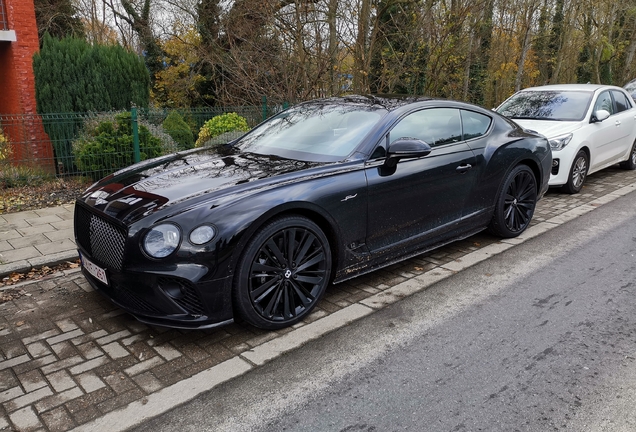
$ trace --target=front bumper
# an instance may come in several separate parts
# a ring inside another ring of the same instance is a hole
[[[82,271],[90,285],[116,305],[132,315],[138,320],[147,324],[184,329],[202,329],[222,326],[233,322],[231,298],[231,277],[207,282],[193,283],[185,279],[168,275],[127,273],[108,271],[108,286],[97,279],[83,267]]]

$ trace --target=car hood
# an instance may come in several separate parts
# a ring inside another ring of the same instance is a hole
[[[127,224],[132,223],[139,219],[162,209],[171,208],[170,214],[179,212],[182,207],[192,205],[196,202],[205,201],[223,194],[236,192],[265,186],[274,182],[288,181],[296,177],[293,173],[323,165],[324,163],[305,162],[253,154],[226,155],[222,156],[210,149],[203,148],[145,161],[115,173],[101,180],[89,188],[79,200]]]
[[[517,119],[511,119],[525,129],[531,130],[539,133],[550,139],[565,134],[573,132],[581,127],[581,122],[567,121],[553,121],[539,120]]]

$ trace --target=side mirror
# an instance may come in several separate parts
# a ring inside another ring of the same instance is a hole
[[[414,138],[400,138],[390,144],[387,153],[387,158],[397,160],[405,158],[416,158],[426,156],[431,153],[431,148],[429,144],[424,141]]]
[[[605,120],[610,116],[610,112],[606,110],[602,109],[593,113],[591,120],[591,123],[601,122]]]

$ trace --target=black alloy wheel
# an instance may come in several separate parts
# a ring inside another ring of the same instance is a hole
[[[320,228],[312,220],[299,216],[286,216],[272,221],[258,231],[247,245],[237,271],[234,289],[234,300],[240,315],[249,323],[262,329],[277,329],[292,325],[307,316],[316,305],[329,284],[331,272],[331,253],[328,240]]]
[[[490,231],[499,236],[506,238],[516,237],[524,231],[529,225],[535,210],[537,199],[537,186],[535,177],[533,172],[527,165],[518,165],[506,176],[498,196],[492,221],[489,227]]]
[[[635,141],[630,150],[629,158],[625,161],[620,163],[620,167],[627,170],[635,170],[636,168],[636,143]]]

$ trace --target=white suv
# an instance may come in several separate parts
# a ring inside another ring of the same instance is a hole
[[[622,88],[614,86],[587,84],[566,84],[528,88],[514,94],[500,105],[495,111],[508,117],[523,127],[540,133],[547,137],[551,145],[553,160],[549,186],[559,186],[565,192],[573,194],[580,191],[587,175],[618,163],[625,169],[636,170],[636,110],[634,99]]]

